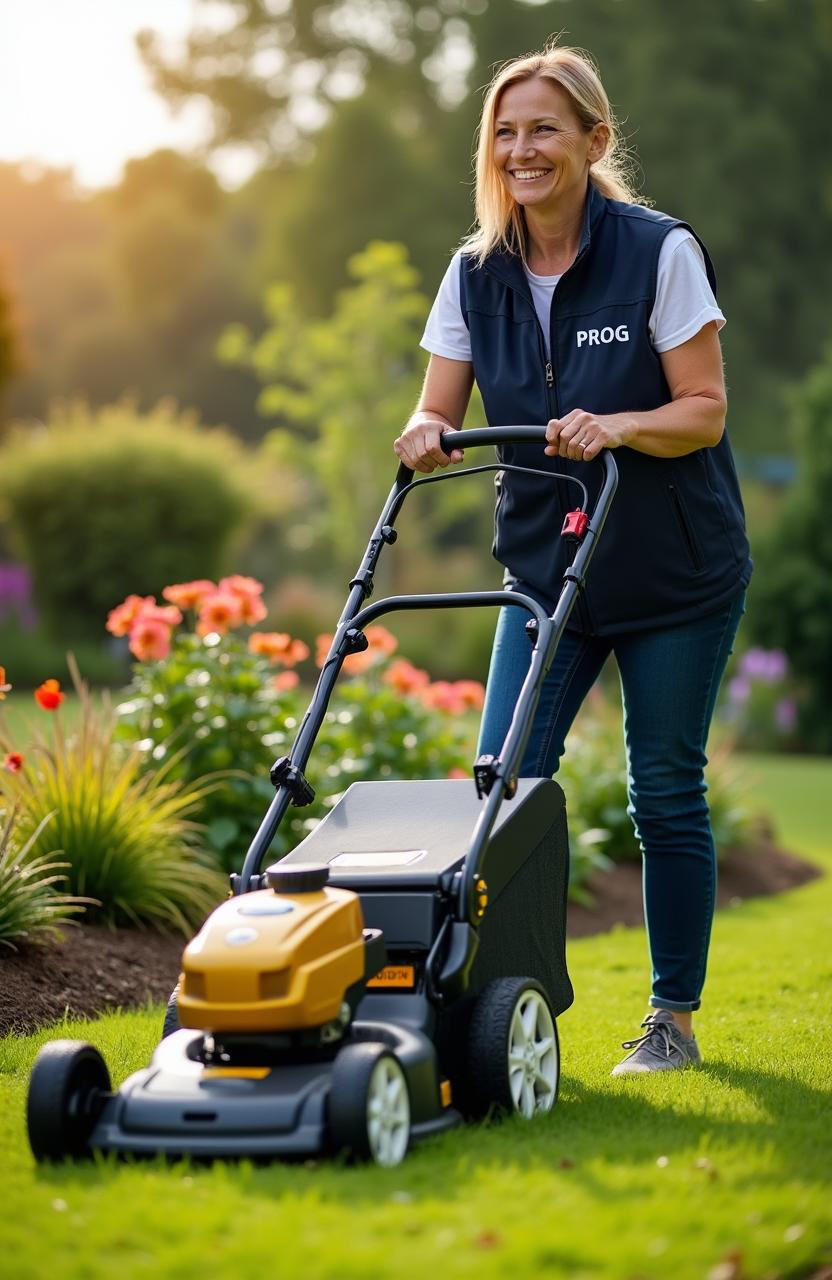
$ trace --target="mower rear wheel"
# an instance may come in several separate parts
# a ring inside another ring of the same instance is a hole
[[[329,1098],[329,1120],[331,1140],[335,1149],[358,1161],[371,1160],[383,1167],[395,1167],[405,1158],[410,1140],[410,1105],[408,1085],[402,1066],[395,1054],[381,1044],[366,1043],[345,1046],[335,1059]]]
[[[527,1118],[552,1109],[557,1099],[560,1071],[559,1044],[556,1026],[546,994],[538,982],[528,978],[500,978],[489,983],[478,996],[471,1018],[468,1043],[468,1096],[475,1114],[483,1115],[492,1107]]]
[[[69,1158],[79,1158],[89,1154],[88,1142],[105,1096],[111,1091],[110,1076],[104,1059],[96,1048],[82,1041],[56,1040],[45,1045],[38,1054],[31,1074],[27,1102],[27,1123],[30,1146],[37,1161],[58,1161]]]

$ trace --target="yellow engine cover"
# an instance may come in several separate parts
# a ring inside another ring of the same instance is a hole
[[[181,1025],[207,1031],[288,1031],[319,1026],[338,1017],[346,990],[364,975],[363,919],[359,897],[350,891],[327,887],[319,891],[280,895],[268,889],[233,897],[216,909],[184,951],[178,1009]]]

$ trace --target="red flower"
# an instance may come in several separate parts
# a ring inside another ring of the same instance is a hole
[[[60,683],[55,679],[48,679],[34,691],[34,697],[42,709],[50,711],[56,710],[64,700],[65,696],[60,689]]]
[[[130,631],[129,647],[131,652],[139,661],[164,660],[170,652],[170,642],[171,628],[161,619],[142,614],[136,620]],[[157,610],[159,614],[165,610]]]
[[[24,758],[23,755],[17,752],[10,752],[5,757],[3,768],[12,773],[18,773],[22,767]]]

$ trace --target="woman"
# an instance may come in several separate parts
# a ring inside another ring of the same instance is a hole
[[[600,467],[588,465],[603,448],[615,449],[621,482],[582,594],[544,688],[521,771],[528,777],[555,773],[574,717],[610,653],[617,659],[622,690],[631,815],[643,850],[645,914],[652,967],[651,1009],[614,1076],[677,1068],[701,1061],[691,1016],[700,1005],[714,904],[715,858],[703,777],[707,732],[751,573],[742,506],[724,425],[726,405],[713,270],[705,248],[687,224],[641,206],[628,184],[609,102],[593,64],[576,49],[551,48],[511,62],[497,74],[484,99],[477,158],[477,226],[450,263],[421,342],[431,354],[420,402],[394,446],[401,461],[423,473],[448,464],[439,437],[462,423],[475,378],[491,425],[547,422],[547,445],[503,448],[500,461],[537,468],[541,476],[499,474],[494,549],[509,588],[523,590],[553,609],[567,560],[558,532],[575,490],[546,473],[567,470],[597,489]],[[480,753],[498,754],[530,656],[522,610],[504,609],[497,625],[479,745]]]

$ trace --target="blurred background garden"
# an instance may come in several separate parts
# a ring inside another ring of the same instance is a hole
[[[661,0],[252,0],[53,5],[41,1],[0,19],[5,120],[0,135],[0,662],[6,673],[3,793],[32,857],[63,849],[86,819],[62,816],[52,785],[74,776],[80,797],[102,773],[90,743],[125,744],[136,753],[135,803],[151,814],[147,846],[192,849],[208,874],[237,862],[271,791],[268,764],[289,743],[315,675],[316,637],[332,630],[369,531],[395,471],[391,443],[415,402],[427,357],[418,344],[433,292],[472,217],[471,150],[481,91],[495,63],[539,46],[556,31],[594,54],[654,205],[691,222],[710,249],[717,269],[729,398],[729,432],[737,455],[756,565],[746,621],[718,709],[716,735],[723,763],[710,780],[721,844],[741,840],[747,816],[726,760],[731,750],[832,753],[832,530],[826,516],[832,472],[832,120],[822,106],[832,70],[832,10],[824,0],[705,0],[671,9]],[[396,618],[397,649],[381,635],[334,705],[320,753],[321,795],[363,776],[442,776],[469,766],[493,623],[484,611]],[[376,587],[381,593],[498,585],[490,553],[492,502],[488,478],[427,490],[411,501]],[[636,853],[627,820],[614,673],[609,672],[583,720],[564,774],[571,785],[576,866]],[[34,689],[55,678],[70,697],[56,713],[77,736],[32,723]],[[198,582],[233,600],[212,630],[201,616],[206,590],[186,604],[162,590]],[[141,641],[111,616],[131,594],[159,609]],[[190,880],[179,905],[197,919],[217,882]],[[84,874],[68,873],[71,893],[101,895],[87,844]],[[95,697],[73,695],[65,654],[71,650]],[[468,424],[483,420],[475,397]]]

